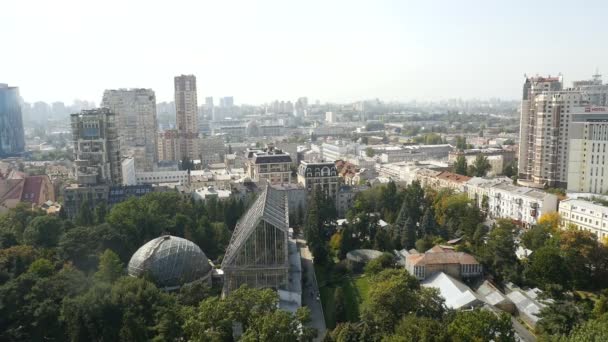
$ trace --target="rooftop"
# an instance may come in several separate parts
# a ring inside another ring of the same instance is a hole
[[[472,255],[462,252],[456,252],[452,246],[441,246],[437,245],[426,252],[422,254],[415,254],[408,256],[408,264],[420,266],[444,264],[480,264]]]

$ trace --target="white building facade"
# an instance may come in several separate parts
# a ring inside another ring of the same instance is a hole
[[[588,201],[580,199],[567,199],[559,203],[559,213],[561,217],[561,225],[564,230],[570,225],[574,225],[577,229],[589,231],[595,234],[600,240],[605,238],[608,234],[608,207]]]

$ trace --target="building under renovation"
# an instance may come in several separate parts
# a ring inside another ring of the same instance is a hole
[[[290,268],[288,242],[289,236],[288,201],[284,191],[276,190],[267,185],[264,190],[253,204],[237,223],[222,263],[222,269],[224,273],[224,281],[223,294],[225,295],[245,284],[254,288],[272,288],[278,290],[289,290],[289,272]]]

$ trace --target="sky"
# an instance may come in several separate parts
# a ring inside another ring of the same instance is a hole
[[[19,87],[25,101],[63,101],[70,104],[76,98],[99,103],[104,89],[139,87],[155,89],[158,102],[173,100],[173,76],[193,73],[197,78],[199,103],[207,96],[234,96],[237,104],[258,104],[276,100],[293,100],[307,95],[310,101],[348,102],[376,98],[387,101],[438,100],[452,98],[519,98],[524,75],[563,75],[567,86],[573,80],[590,78],[597,68],[608,75],[608,29],[605,23],[608,1],[516,0],[500,1],[318,0],[295,1],[289,0],[174,0],[170,1],[150,0],[3,0],[0,8],[0,82]]]

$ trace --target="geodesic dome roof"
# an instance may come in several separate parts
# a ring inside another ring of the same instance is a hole
[[[135,252],[129,262],[128,267],[128,273],[130,276],[139,277],[147,273],[151,276],[158,287],[165,288],[179,287],[185,284],[204,278],[208,276],[212,268],[204,252],[194,243],[186,239],[169,235],[165,235],[152,240],[146,243]]]

